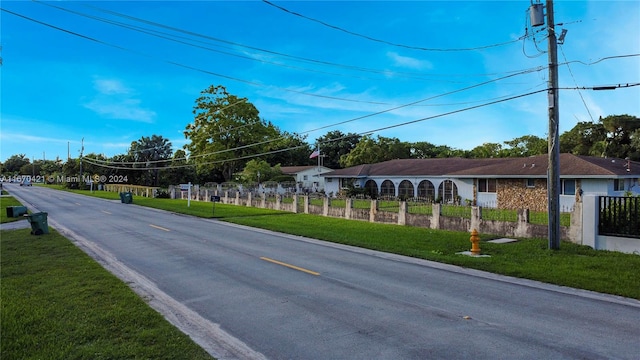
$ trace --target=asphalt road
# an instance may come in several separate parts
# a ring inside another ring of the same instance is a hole
[[[145,208],[132,204],[103,200],[45,188],[8,185],[6,189],[30,208],[48,212],[49,223],[125,281],[154,307],[216,357],[223,359],[614,359],[640,359],[640,301],[489,274],[483,272],[248,228]]]

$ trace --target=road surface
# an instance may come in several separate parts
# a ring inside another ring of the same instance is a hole
[[[420,260],[228,224],[214,220],[200,219],[142,207],[134,204],[124,204],[35,186],[26,188],[8,184],[7,189],[32,210],[46,211],[51,225],[67,236],[140,294],[155,308],[213,355],[222,359],[582,359],[640,359],[640,301],[550,285]]]

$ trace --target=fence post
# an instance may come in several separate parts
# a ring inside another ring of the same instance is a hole
[[[293,195],[293,199],[292,208],[293,206],[292,212],[294,213],[298,213],[298,208],[299,196],[297,193]]]
[[[440,222],[441,204],[439,203],[433,203],[432,206],[432,220],[430,226],[431,229],[439,229],[440,227]]]
[[[475,229],[481,232],[481,226],[480,228],[481,222],[481,207],[477,206],[471,206],[471,214],[470,229],[467,231],[473,231],[471,230]]]
[[[309,206],[310,200],[308,195],[304,195],[306,196],[303,196],[304,206],[304,212],[305,214],[309,214],[310,210],[309,211]]]
[[[330,199],[328,196],[325,196],[323,200],[323,216],[327,217],[329,213]]]
[[[377,199],[371,199],[370,208],[370,214],[369,221],[371,222],[375,222],[376,220],[376,215],[379,209],[379,204]]]
[[[345,200],[345,219],[351,219],[352,205],[353,200],[349,197],[348,196]]]
[[[250,190],[247,195],[247,203],[246,205],[247,207],[251,207],[252,205],[252,193]]]
[[[405,201],[400,201],[399,205],[398,224],[399,225],[406,225],[407,207],[407,202]]]

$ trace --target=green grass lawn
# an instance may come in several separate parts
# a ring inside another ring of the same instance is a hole
[[[1,267],[1,329],[2,339],[0,351],[4,359],[212,359],[209,355],[186,335],[169,323],[158,313],[152,309],[132,290],[66,239],[53,230],[48,234],[37,236],[30,235],[28,230],[0,231]]]
[[[11,196],[6,196],[4,197],[0,197],[0,223],[13,222],[13,221],[24,220],[23,216],[19,217],[8,217],[6,208],[12,206],[21,206],[22,204],[17,200]]]

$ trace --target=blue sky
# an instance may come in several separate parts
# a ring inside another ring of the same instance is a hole
[[[528,25],[527,10],[531,1],[358,1],[352,2],[302,1],[279,2],[247,1],[32,2],[4,0],[1,4],[1,96],[0,161],[20,152],[34,159],[77,157],[84,137],[84,153],[125,154],[131,142],[155,134],[170,139],[176,151],[187,142],[182,132],[193,119],[192,108],[200,92],[211,85],[224,85],[234,96],[245,97],[259,109],[261,117],[285,131],[307,135],[308,143],[332,130],[379,135],[411,142],[424,141],[466,150],[487,142],[501,143],[525,135],[548,136],[547,98],[548,64],[546,32]],[[640,82],[640,1],[555,1],[554,8],[556,28],[569,30],[558,51],[559,71],[561,88],[589,87]],[[592,121],[601,116],[624,114],[640,116],[640,86],[605,91],[567,90],[560,91],[560,133],[571,129],[579,121]]]

